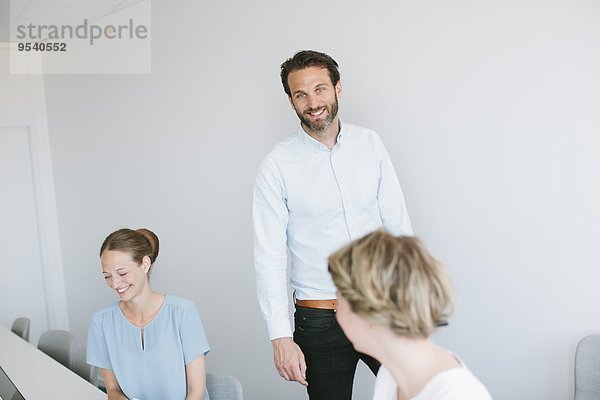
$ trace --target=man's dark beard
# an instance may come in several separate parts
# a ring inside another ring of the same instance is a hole
[[[339,106],[338,103],[337,94],[335,97],[335,101],[331,108],[330,112],[324,121],[318,123],[318,125],[308,118],[301,114],[297,112],[297,114],[302,123],[311,131],[317,132],[321,132],[327,129],[330,125],[337,115]]]

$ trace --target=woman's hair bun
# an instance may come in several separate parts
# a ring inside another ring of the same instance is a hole
[[[144,236],[150,245],[151,253],[147,255],[150,257],[153,264],[158,256],[159,250],[159,240],[156,234],[155,234],[150,230],[146,228],[140,228],[135,231]]]

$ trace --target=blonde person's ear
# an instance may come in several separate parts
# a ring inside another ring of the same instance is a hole
[[[362,320],[364,325],[367,330],[372,331],[378,327],[379,325],[365,318],[363,318],[361,317]]]

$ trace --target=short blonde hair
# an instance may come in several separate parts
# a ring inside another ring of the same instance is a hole
[[[440,263],[434,259],[417,238],[412,236],[395,237],[383,231],[376,231],[355,241],[331,255],[329,259],[329,271],[341,295],[348,301],[353,312],[370,321],[387,326],[398,335],[416,337],[429,337],[437,325],[444,323],[449,314],[452,303],[452,288]]]

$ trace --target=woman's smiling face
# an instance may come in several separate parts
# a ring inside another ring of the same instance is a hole
[[[108,250],[103,252],[101,256],[102,272],[108,286],[116,291],[121,300],[125,301],[130,300],[140,293],[147,283],[146,271],[149,266],[149,257],[144,257],[141,264],[137,264],[128,253],[115,250]]]

